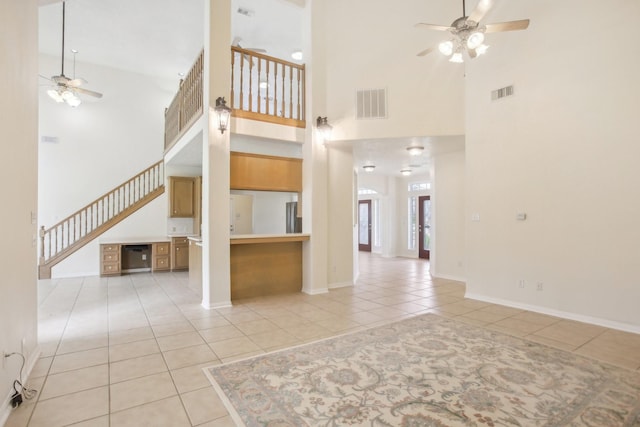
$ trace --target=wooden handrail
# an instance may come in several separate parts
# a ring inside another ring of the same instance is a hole
[[[203,110],[203,81],[204,59],[204,51],[201,51],[188,73],[180,82],[179,90],[172,101],[169,107],[165,109],[165,150],[169,149],[191,126],[202,114]]]
[[[50,277],[51,267],[102,233],[164,192],[164,161],[159,161],[87,205],[46,230],[43,225],[40,230],[40,278]]]
[[[232,45],[231,49],[232,83],[230,105],[233,110],[233,116],[240,117],[298,127],[305,127],[305,66]]]

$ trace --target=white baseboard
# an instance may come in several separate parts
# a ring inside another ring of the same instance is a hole
[[[455,281],[462,282],[466,282],[466,278],[458,276],[443,274],[432,273],[432,277],[440,279],[450,280]]]
[[[307,294],[310,295],[316,295],[328,293],[328,288],[315,289],[311,290],[305,289],[303,287],[302,292]]]
[[[30,375],[40,356],[41,351],[38,345],[34,350],[29,356],[29,358],[25,362],[25,366],[23,372],[24,376],[25,374],[24,384],[28,386]],[[7,395],[0,407],[0,426],[3,426],[5,424],[11,413],[12,409],[10,401],[13,394],[13,388],[12,385]],[[19,375],[19,372],[16,374]]]
[[[215,303],[211,304],[206,301],[204,301],[200,304],[206,309],[210,309],[227,308],[232,307],[232,305],[231,301],[227,301]]]
[[[353,286],[353,283],[349,281],[344,281],[346,282],[340,282],[329,284],[328,288],[331,289],[336,289],[345,287],[349,287]]]
[[[497,304],[548,315],[570,320],[601,326],[612,329],[639,334],[640,334],[640,326],[623,323],[601,318],[552,309],[546,307],[527,304],[487,296],[478,294],[468,293],[464,297],[472,299]]]

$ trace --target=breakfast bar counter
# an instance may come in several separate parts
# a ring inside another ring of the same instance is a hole
[[[310,239],[310,234],[294,233],[288,234],[268,234],[234,235],[230,236],[230,264],[231,296],[232,300],[287,293],[300,292],[302,288],[302,243]]]

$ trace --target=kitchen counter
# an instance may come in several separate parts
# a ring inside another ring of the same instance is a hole
[[[249,244],[277,243],[286,242],[300,242],[310,240],[310,235],[303,233],[289,233],[285,234],[255,234],[233,235],[230,236],[230,245]]]
[[[288,293],[300,292],[302,288],[302,242],[310,240],[310,235],[302,233],[294,234],[240,235],[232,235],[230,240],[231,284],[231,299],[233,300]]]
[[[99,244],[118,244],[122,245],[135,244],[143,244],[165,242],[171,242],[171,237],[167,236],[152,236],[150,237],[117,237],[111,238],[99,239]]]

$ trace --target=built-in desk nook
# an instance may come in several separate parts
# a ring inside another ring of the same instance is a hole
[[[155,272],[184,269],[188,269],[188,249],[186,237],[144,237],[142,238],[119,238],[100,241],[100,272],[101,276],[119,275],[125,273],[151,271]],[[183,252],[187,254],[181,264],[172,259],[172,253],[181,248],[180,244],[184,240],[184,246]]]
[[[309,234],[294,234],[270,235],[232,235],[230,241],[230,264],[231,300],[287,293],[300,292],[302,288],[302,242],[310,239]]]

